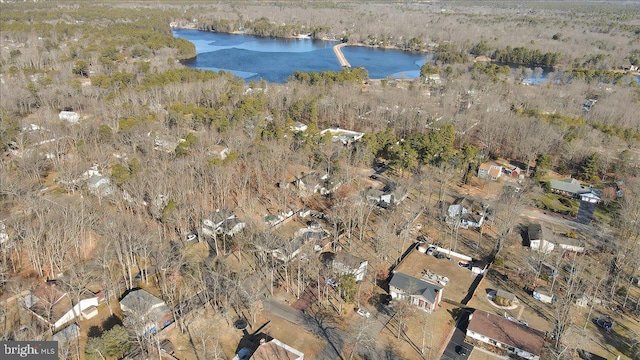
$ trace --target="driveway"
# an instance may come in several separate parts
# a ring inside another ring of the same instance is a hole
[[[473,346],[464,342],[466,334],[466,330],[469,322],[469,312],[465,311],[460,317],[457,322],[453,335],[446,348],[440,360],[458,360],[462,359],[464,360],[468,359],[469,355],[473,349]],[[460,346],[464,346],[467,350],[467,355],[463,356],[458,354],[455,349]]]

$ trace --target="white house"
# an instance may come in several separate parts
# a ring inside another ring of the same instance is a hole
[[[111,194],[113,190],[110,185],[110,180],[104,176],[98,175],[92,175],[87,181],[87,187],[92,193],[104,196]]]
[[[217,209],[209,218],[203,219],[203,223],[202,232],[204,235],[211,236],[223,234],[229,236],[233,236],[241,231],[245,228],[246,224],[240,220],[234,213],[227,209]]]
[[[556,239],[556,245],[560,248],[564,250],[569,251],[580,253],[584,252],[585,250],[584,244],[580,241],[576,239],[564,237]]]
[[[52,327],[54,331],[60,329],[76,319],[82,317],[82,312],[93,306],[97,307],[99,302],[98,297],[94,296],[85,297],[80,300],[74,305],[70,296],[66,293],[59,291],[54,282],[42,284],[35,288],[24,298],[25,306],[28,309],[37,317],[44,322]]]
[[[61,111],[59,114],[59,118],[61,121],[65,121],[71,123],[78,123],[80,119],[80,117],[78,113],[71,111]]]
[[[548,253],[554,250],[555,246],[554,242],[549,239],[549,233],[547,229],[540,224],[532,224],[528,226],[528,232],[529,244],[530,248],[538,251]]]
[[[348,145],[354,142],[361,140],[365,134],[359,132],[337,128],[328,128],[320,132],[321,135],[324,135],[328,133],[332,135],[332,142],[337,142],[339,141],[343,143],[343,145]]]
[[[533,293],[533,296],[535,299],[544,303],[550,304],[554,302],[555,298],[551,292],[547,289],[543,288],[536,288]]]
[[[472,200],[464,197],[460,197],[455,199],[453,203],[447,208],[447,222],[452,223],[459,221],[460,227],[464,228],[473,227],[480,227],[484,223],[485,217],[485,208]]]
[[[303,132],[307,130],[308,128],[309,127],[305,124],[300,122],[296,122],[293,126],[290,127],[291,130],[295,132]]]
[[[469,317],[469,322],[466,333],[467,337],[505,350],[509,353],[528,360],[539,360],[543,350],[544,344],[544,334],[540,331],[531,328],[520,323],[514,322],[500,316],[494,315],[481,310],[476,309]]]
[[[230,154],[231,150],[227,147],[223,145],[214,145],[211,149],[211,154],[216,158],[223,160]]]
[[[403,273],[395,273],[392,278],[389,285],[390,289],[390,295],[395,299],[402,299],[409,298],[409,301],[420,309],[429,312],[434,311],[440,303],[442,299],[443,288],[434,284],[425,281],[408,275]]]
[[[477,177],[481,179],[485,179],[496,180],[502,175],[503,171],[502,166],[492,164],[488,163],[484,163],[479,166]]]
[[[172,322],[173,314],[164,301],[144,290],[140,289],[129,292],[120,302],[121,309],[125,312],[127,316],[132,316],[140,321],[140,326],[133,330],[140,334],[153,333],[167,326]]]
[[[579,198],[583,201],[594,203],[598,203],[601,201],[600,194],[601,192],[591,186],[583,186],[578,180],[571,178],[564,180],[551,180],[550,184],[552,192],[565,196],[575,198]]]
[[[354,275],[356,281],[362,281],[365,277],[368,265],[368,261],[344,252],[335,253],[327,252],[322,254],[325,264],[332,267],[335,272],[341,275],[352,274]]]

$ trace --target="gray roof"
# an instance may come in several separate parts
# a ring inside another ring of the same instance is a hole
[[[500,297],[506,299],[510,301],[514,301],[515,299],[515,295],[507,291],[499,289],[496,293],[496,297]]]
[[[120,302],[121,305],[140,315],[147,314],[154,306],[161,305],[165,304],[163,300],[144,290],[140,289],[131,292],[124,297]]]
[[[419,295],[431,303],[435,303],[438,292],[443,288],[436,285],[411,276],[403,273],[395,273],[392,278],[389,285],[400,290],[401,290],[409,295]]]
[[[88,179],[87,182],[88,186],[95,186],[101,181],[104,179],[105,179],[105,177],[98,175],[94,175]]]
[[[528,236],[530,241],[537,240],[542,240],[544,235],[543,229],[541,224],[532,224],[528,226]]]
[[[344,252],[338,252],[335,257],[334,262],[340,263],[353,269],[356,269],[360,267],[360,265],[366,260],[364,260],[360,258]]]
[[[226,220],[234,215],[230,210],[226,209],[219,209],[211,215],[210,220],[218,226]]]
[[[550,183],[551,188],[554,190],[565,192],[578,195],[588,193],[596,193],[594,189],[589,186],[585,186],[581,185],[579,181],[572,178],[570,178],[562,181],[558,180],[551,180]]]

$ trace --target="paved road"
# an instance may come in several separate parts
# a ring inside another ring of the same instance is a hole
[[[469,344],[465,344],[464,341],[466,335],[466,331],[469,321],[469,312],[464,312],[460,317],[456,324],[456,329],[455,327],[454,333],[445,350],[440,360],[451,360],[468,359],[469,355],[473,349],[473,346]],[[456,348],[460,346],[464,346],[468,351],[466,356],[462,356],[457,353]]]

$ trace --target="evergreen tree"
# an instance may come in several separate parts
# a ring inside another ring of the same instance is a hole
[[[599,157],[598,153],[593,153],[588,156],[584,160],[580,170],[581,176],[582,179],[588,181],[597,180],[598,171],[599,165]]]
[[[548,172],[551,168],[552,163],[552,159],[550,155],[549,154],[541,153],[543,154],[539,154],[536,160],[536,168],[534,176],[538,180]]]

